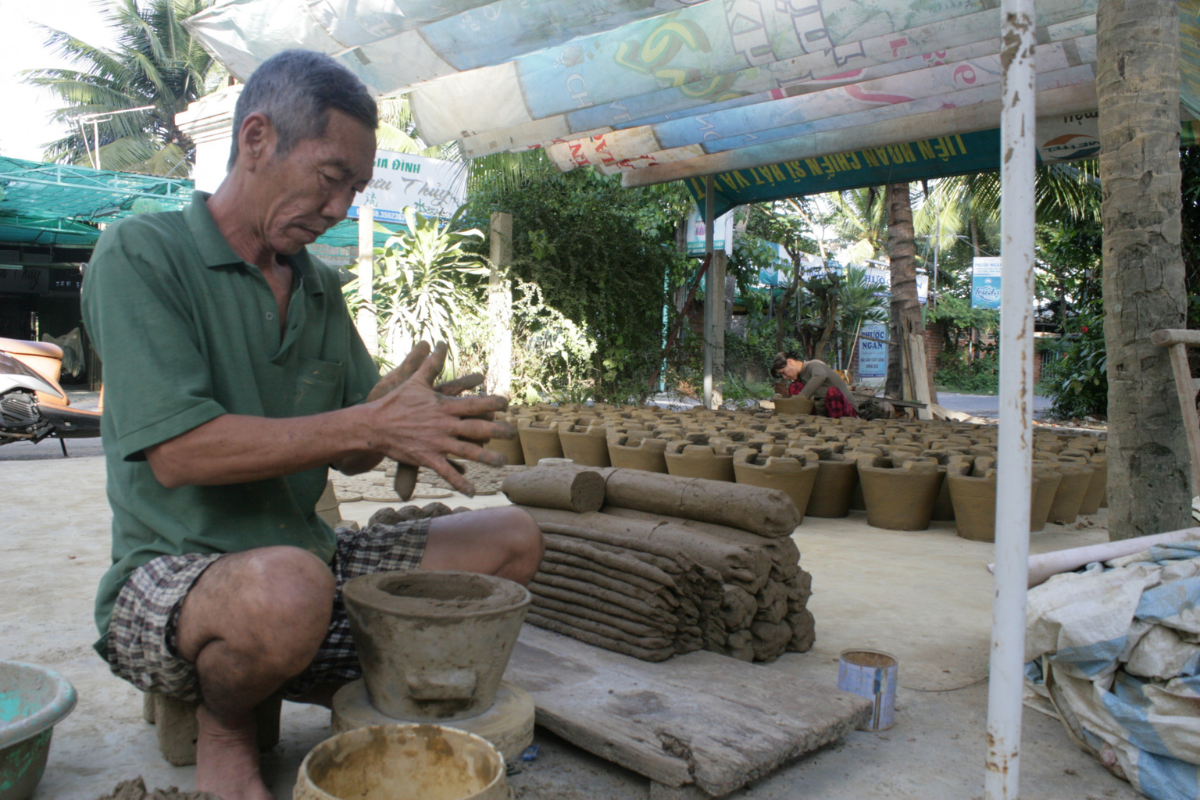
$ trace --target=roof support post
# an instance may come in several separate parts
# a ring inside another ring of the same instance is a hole
[[[705,177],[705,252],[709,262],[709,269],[704,278],[705,301],[703,330],[704,346],[703,400],[704,408],[713,409],[713,374],[714,326],[713,322],[716,306],[714,292],[717,282],[715,278],[715,265],[712,260],[713,256],[715,204],[715,187],[713,174]]]
[[[377,319],[375,307],[373,303],[374,253],[374,207],[364,205],[359,208],[358,230],[359,236],[358,248],[357,271],[359,281],[357,298],[359,303],[356,320],[356,327],[369,353],[373,356],[379,355]]]
[[[1019,762],[1022,713],[1023,672],[1032,471],[1032,406],[1034,339],[1033,310],[1034,286],[1035,79],[1035,0],[1002,0],[1002,47],[1001,176],[1002,184],[1001,235],[1002,281],[1001,293],[1000,393],[995,540],[995,583],[988,705],[987,753],[985,764],[985,797],[989,800],[1016,800],[1019,795]]]
[[[490,219],[489,244],[490,248],[488,289],[487,293],[490,325],[487,366],[487,393],[509,396],[511,392],[512,362],[512,292],[508,272],[512,259],[512,214],[504,212],[492,212]]]

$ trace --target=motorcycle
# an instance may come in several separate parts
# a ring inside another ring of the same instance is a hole
[[[68,455],[64,439],[99,437],[102,411],[90,411],[71,407],[69,398],[58,382],[62,358],[62,348],[48,343],[0,338],[0,445],[21,441],[36,443],[51,437],[59,439],[64,457]]]

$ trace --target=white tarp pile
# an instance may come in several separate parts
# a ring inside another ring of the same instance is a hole
[[[1200,799],[1200,632],[1200,541],[1155,547],[1138,554],[1090,566],[1083,572],[1058,575],[1029,592],[1026,647],[1027,705],[1059,717],[1078,744],[1152,800]]]

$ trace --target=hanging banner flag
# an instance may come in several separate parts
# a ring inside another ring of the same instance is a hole
[[[972,308],[993,309],[1000,309],[1001,287],[1001,259],[997,257],[975,257],[973,261],[972,288]]]
[[[886,325],[880,324],[864,324],[861,329],[858,347],[858,375],[859,379],[876,378],[885,378],[887,373],[888,345],[882,341],[888,338],[888,329]]]
[[[713,244],[714,251],[723,250],[731,256],[733,251],[734,227],[734,212],[730,211],[714,219]],[[705,220],[698,211],[694,210],[689,214],[687,225],[687,255],[692,256],[703,256],[705,252]]]
[[[376,221],[404,224],[403,208],[410,206],[423,215],[429,217],[450,218],[465,201],[466,193],[467,167],[463,163],[430,158],[377,149],[373,177],[364,192],[357,194],[348,212],[349,217],[358,219],[360,206],[374,206]]]

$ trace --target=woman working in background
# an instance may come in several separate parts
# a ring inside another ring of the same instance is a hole
[[[776,353],[772,366],[772,373],[789,382],[788,395],[807,397],[817,403],[823,401],[825,414],[831,418],[858,417],[857,409],[850,388],[836,371],[820,360],[802,360],[794,353]]]

